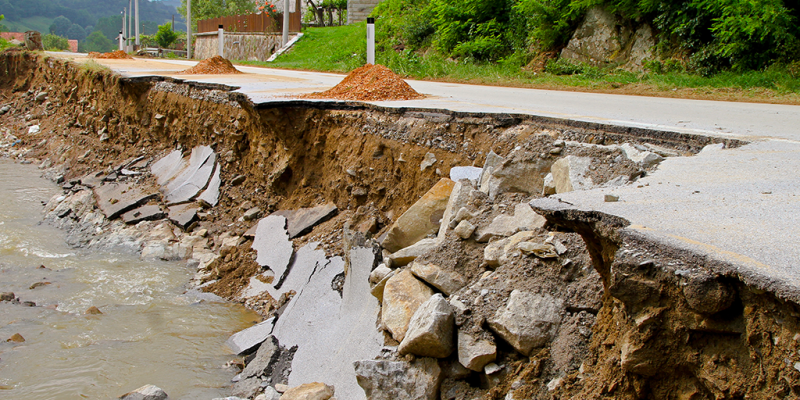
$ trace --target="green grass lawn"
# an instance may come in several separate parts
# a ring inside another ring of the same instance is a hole
[[[386,66],[405,78],[477,84],[642,95],[653,96],[795,104],[800,104],[800,80],[782,67],[773,67],[762,71],[734,72],[722,72],[709,77],[683,72],[632,72],[621,70],[602,70],[585,66],[582,72],[571,75],[558,75],[546,72],[535,72],[522,68],[516,62],[483,63],[467,62],[448,59],[430,51],[423,55],[405,50],[399,51],[390,49],[377,52],[375,62]],[[309,28],[304,31],[305,35],[291,50],[271,63],[252,61],[240,61],[241,64],[257,65],[278,68],[346,73],[366,63],[366,25],[362,23],[341,27]]]

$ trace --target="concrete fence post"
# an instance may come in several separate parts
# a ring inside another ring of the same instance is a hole
[[[119,46],[119,50],[122,51],[124,50],[123,45],[123,31],[119,31],[118,42]]]
[[[367,63],[374,65],[375,63],[375,35],[374,18],[367,18]]]
[[[218,52],[219,56],[224,58],[224,29],[222,24],[220,24],[218,28]]]

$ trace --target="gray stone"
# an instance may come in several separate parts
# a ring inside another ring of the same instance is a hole
[[[437,232],[455,183],[444,177],[421,198],[396,220],[389,230],[381,245],[392,253],[416,243],[428,235]]]
[[[592,188],[594,184],[590,178],[585,176],[591,162],[591,158],[586,157],[568,156],[558,160],[552,165],[551,170],[553,177],[556,190],[556,193],[561,193],[570,192],[574,190],[586,190]]]
[[[357,380],[369,400],[434,400],[439,398],[439,388],[442,378],[442,372],[436,359],[430,358],[419,358],[411,362],[400,361],[370,360],[358,361],[354,363]]]
[[[526,203],[520,203],[515,206],[514,215],[499,215],[487,226],[483,228],[478,228],[475,235],[478,242],[485,243],[496,237],[505,237],[510,236],[520,231],[528,231],[543,228],[546,224],[546,219],[537,213]]]
[[[411,319],[405,337],[398,347],[398,351],[401,355],[408,354],[413,354],[417,356],[439,358],[447,358],[454,350],[454,314],[449,304],[442,295],[437,293],[432,296],[418,308]]]
[[[400,342],[404,339],[410,320],[418,308],[434,294],[433,290],[415,277],[410,270],[406,269],[398,273],[387,281],[383,294],[381,321],[384,327],[390,332],[394,339]]]
[[[210,147],[206,146],[197,146],[192,151],[188,161],[181,160],[177,171],[173,168],[164,168],[173,176],[164,182],[161,189],[168,204],[175,204],[188,201],[196,197],[198,193],[206,187],[215,168],[216,155]],[[161,176],[166,177],[167,173],[159,175],[154,172],[157,177],[157,182],[162,182]],[[150,171],[155,171],[155,164],[152,170]]]
[[[120,400],[165,400],[169,397],[164,391],[156,386],[152,385],[146,385],[131,392],[119,397]]]
[[[483,192],[488,194],[488,183],[492,173],[494,170],[499,168],[505,160],[504,158],[498,155],[491,150],[487,155],[479,180],[479,184],[478,188]]]
[[[423,171],[432,166],[436,163],[437,160],[435,155],[433,153],[427,152],[429,153],[426,153],[423,160],[420,165],[420,171]]]
[[[473,185],[477,185],[481,175],[483,169],[481,168],[470,166],[458,166],[456,167],[452,167],[450,171],[450,179],[457,182],[463,179],[468,179]]]
[[[658,154],[650,151],[638,149],[629,143],[624,143],[618,147],[625,153],[626,157],[632,161],[640,164],[644,168],[649,168],[659,163],[665,159]]]
[[[456,227],[453,232],[459,237],[464,240],[468,239],[472,236],[475,231],[477,227],[470,222],[466,220],[462,220]]]
[[[124,213],[121,217],[124,222],[128,224],[133,224],[147,220],[156,220],[164,218],[165,214],[158,205],[145,205]]]
[[[236,397],[239,397],[248,399],[254,397],[261,389],[261,379],[254,377],[252,378],[242,379],[234,383],[231,389],[231,393]]]
[[[245,221],[250,221],[259,218],[262,214],[262,210],[258,207],[253,207],[251,208],[246,210],[245,212],[242,216],[242,220]]]
[[[451,221],[460,217],[465,219],[466,215],[461,211],[463,210],[468,213],[465,207],[468,203],[470,198],[470,193],[474,190],[473,186],[465,181],[455,181],[455,182],[442,217],[439,229],[438,236],[439,240],[444,240],[447,234],[451,229]]]
[[[168,219],[176,225],[186,231],[197,219],[197,212],[200,208],[193,204],[183,204],[169,207],[168,210]]]
[[[120,184],[110,183],[93,189],[96,197],[98,206],[108,219],[114,219],[118,217],[122,214],[147,202],[158,197],[158,193],[146,191],[142,188],[128,184]]]
[[[275,388],[271,386],[267,386],[263,394],[264,398],[263,400],[280,400],[281,394]],[[260,400],[257,397],[256,400]]]
[[[289,264],[293,253],[293,246],[286,231],[286,218],[281,216],[273,216],[271,215],[261,220],[258,225],[252,248],[256,250],[257,254],[256,261],[259,265],[269,267],[275,274],[275,279],[280,283]]]
[[[476,338],[471,334],[459,328],[457,341],[458,347],[458,357],[459,363],[468,369],[477,372],[482,371],[485,365],[496,360],[497,351],[496,346],[492,341]]]
[[[438,266],[430,263],[424,264],[415,262],[411,266],[411,271],[415,276],[441,291],[448,296],[456,292],[466,285],[466,280],[462,275],[454,271],[445,270]]]
[[[280,383],[283,372],[289,368],[292,356],[291,352],[281,348],[279,342],[275,337],[270,335],[266,339],[260,346],[254,358],[245,367],[240,374],[240,379],[259,378],[263,377],[262,381],[264,381],[268,384]]]
[[[565,311],[564,301],[545,294],[535,294],[516,290],[512,290],[508,303],[505,308],[498,310],[493,319],[489,321],[490,328],[523,355],[530,356],[533,349],[544,346],[554,337],[558,330]]]
[[[401,249],[389,256],[393,266],[404,266],[421,256],[433,250],[442,243],[438,238],[433,239],[423,239],[408,247]]]
[[[217,163],[210,181],[208,183],[208,187],[197,198],[198,201],[202,201],[211,206],[216,206],[218,203],[220,186],[221,182],[220,175],[220,165],[221,164]]]
[[[275,318],[270,318],[249,328],[245,329],[234,334],[226,341],[226,345],[232,350],[234,354],[241,355],[250,353],[270,336],[275,322]]]
[[[552,173],[548,173],[544,178],[542,194],[543,196],[547,196],[552,195],[557,193],[554,179]]]
[[[495,158],[494,165],[484,168],[480,190],[487,194],[490,199],[495,199],[498,194],[509,192],[532,194],[539,193],[543,185],[543,179],[547,172],[550,163],[538,157],[538,155],[520,150],[512,153],[507,159],[500,162]]]
[[[151,168],[151,172],[156,178],[157,185],[163,185],[176,176],[184,167],[181,152],[178,150],[174,150],[164,157],[152,164]]]
[[[272,214],[285,216],[288,222],[287,229],[291,239],[301,236],[311,231],[313,227],[328,220],[337,214],[338,208],[332,203],[327,204],[311,208],[303,208],[296,210],[284,210],[278,211]]]

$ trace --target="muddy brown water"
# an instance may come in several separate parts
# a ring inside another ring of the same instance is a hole
[[[64,233],[41,223],[42,202],[59,193],[56,186],[42,178],[37,168],[0,159],[0,292],[13,291],[20,300],[36,302],[36,308],[0,301],[0,399],[94,399],[113,398],[147,384],[159,386],[175,399],[208,399],[227,396],[226,386],[237,371],[224,365],[233,358],[223,343],[231,333],[252,325],[258,316],[239,305],[208,300],[185,290],[193,272],[180,263],[144,262],[131,255],[99,252],[70,248],[64,242]],[[5,341],[17,332],[25,338],[25,343],[11,343]],[[103,315],[86,315],[85,311],[92,306],[99,307]],[[45,285],[30,289],[35,282],[50,282]]]

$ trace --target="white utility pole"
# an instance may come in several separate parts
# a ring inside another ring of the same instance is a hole
[[[132,36],[132,27],[134,23],[133,18],[133,0],[129,0],[129,5],[128,9],[131,10],[126,19],[127,26],[127,30],[125,31],[126,43],[126,50],[130,45],[130,41]]]
[[[139,0],[135,0],[135,36],[136,34],[135,43],[136,46],[140,46],[140,34],[139,13]]]
[[[282,33],[282,47],[286,45],[288,41],[290,17],[289,18],[290,10],[290,0],[284,0],[283,26]]]
[[[187,22],[187,33],[186,38],[187,59],[192,59],[192,30],[191,7],[191,0],[187,0],[187,14],[186,18]]]

